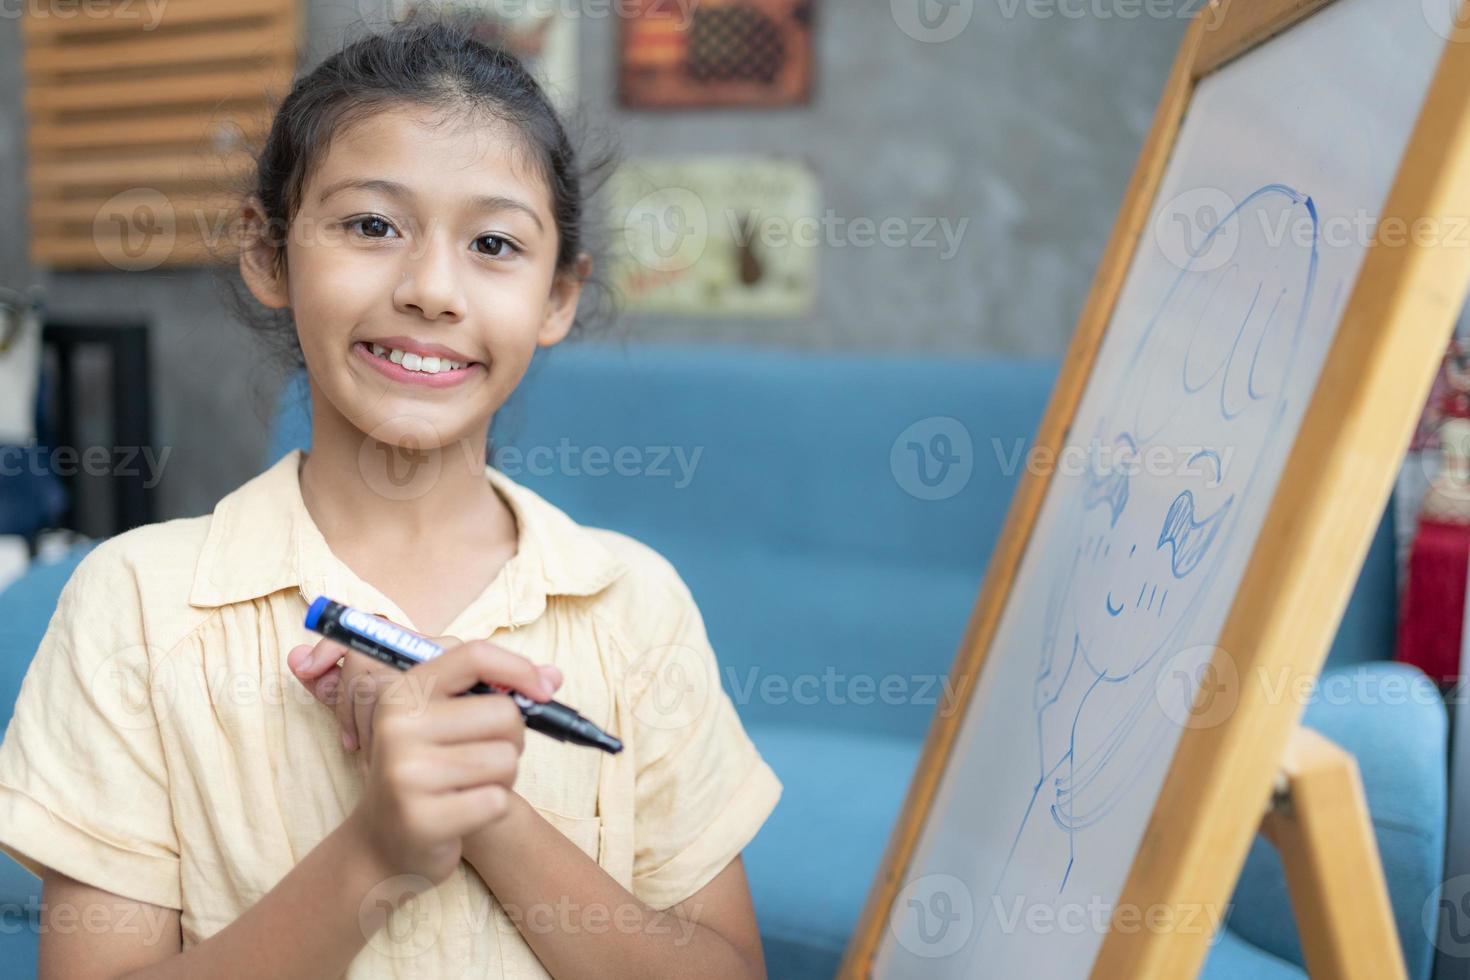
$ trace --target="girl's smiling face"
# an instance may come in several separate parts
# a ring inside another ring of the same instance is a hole
[[[559,238],[546,185],[533,169],[516,127],[487,118],[407,106],[374,112],[339,130],[319,164],[308,174],[286,244],[285,274],[275,278],[260,252],[242,256],[242,274],[255,297],[267,306],[291,308],[312,386],[348,423],[380,443],[431,450],[463,440],[484,442],[491,418],[521,380],[537,347],[551,347],[569,332],[588,260],[582,256],[576,275],[555,273]],[[470,365],[446,375],[421,374],[373,357],[372,344],[401,347],[417,345]]]

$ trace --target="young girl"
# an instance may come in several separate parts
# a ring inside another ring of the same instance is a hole
[[[293,452],[225,497],[210,515],[140,527],[97,545],[73,572],[25,680],[0,753],[0,847],[45,879],[39,973],[44,977],[763,977],[763,956],[739,854],[775,806],[782,786],[749,741],[721,684],[699,611],[675,568],[649,547],[613,531],[584,526],[486,464],[489,424],[542,348],[568,335],[591,261],[583,250],[582,176],[561,122],[519,62],[447,24],[403,26],[353,44],[297,82],[275,116],[245,215],[252,234],[239,260],[244,284],[262,305],[289,315],[311,383],[312,450]],[[408,672],[391,671],[308,633],[303,615],[321,594],[445,641],[447,653]],[[617,755],[529,733],[509,697],[454,697],[480,681],[504,684],[539,699],[555,695],[625,743]]]

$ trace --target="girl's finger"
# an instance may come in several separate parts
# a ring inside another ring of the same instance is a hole
[[[445,698],[463,693],[479,682],[504,686],[537,700],[545,700],[551,696],[534,664],[523,656],[484,640],[474,640],[447,651],[439,657],[413,667],[405,676],[414,678],[415,685],[422,685],[427,696]]]
[[[323,704],[334,709],[341,696],[341,670],[334,666],[327,673],[316,679],[307,683],[308,689],[317,700]]]
[[[554,693],[561,685],[563,681],[563,676],[560,670],[556,666],[548,664],[538,665],[538,669],[548,690]]]
[[[342,727],[344,746],[351,752],[366,744],[366,726],[376,703],[376,673],[370,669],[355,665],[344,673],[344,690],[346,694],[339,703],[337,711],[339,722]]]
[[[383,678],[377,671],[366,671],[360,679],[359,695],[354,703],[354,739],[356,747],[365,749],[371,745],[372,731],[372,721]]]
[[[436,705],[425,713],[421,730],[425,738],[432,742],[445,745],[492,740],[506,740],[523,747],[525,727],[518,708],[507,695],[493,694],[461,696]]]
[[[491,740],[464,742],[435,748],[422,759],[423,768],[420,774],[419,785],[429,792],[445,792],[467,790],[490,784],[508,785],[514,781],[521,750],[508,740]]]
[[[288,653],[287,662],[293,673],[305,683],[311,679],[318,678],[334,667],[339,659],[348,649],[324,637],[313,646],[299,645],[295,647]]]
[[[501,819],[508,811],[512,791],[501,784],[492,783],[435,797],[434,824],[448,833],[463,836],[478,830]]]

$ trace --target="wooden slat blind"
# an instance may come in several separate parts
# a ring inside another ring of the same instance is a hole
[[[223,236],[234,202],[232,192],[253,165],[246,148],[262,139],[275,105],[288,90],[297,65],[302,14],[298,0],[170,0],[163,4],[116,0],[108,4],[94,2],[78,5],[26,5],[22,21],[32,262],[49,267],[143,269],[194,264],[209,260],[208,239]]]

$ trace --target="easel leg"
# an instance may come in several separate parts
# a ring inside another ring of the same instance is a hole
[[[1356,761],[1350,754],[1310,728],[1299,727],[1290,741],[1282,767],[1282,787],[1262,822],[1262,834],[1275,845],[1284,868],[1308,972],[1314,978],[1406,978],[1406,972],[1384,876]]]

